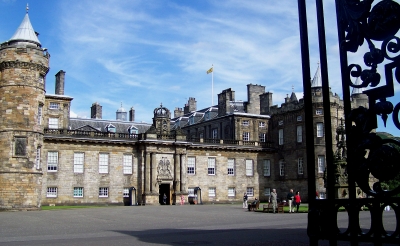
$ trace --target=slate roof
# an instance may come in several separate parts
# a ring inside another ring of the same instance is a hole
[[[152,126],[148,123],[142,123],[126,121],[109,120],[95,119],[72,118],[70,118],[69,125],[69,130],[75,130],[96,131],[107,132],[106,127],[111,124],[115,127],[117,133],[128,133],[128,128],[132,126],[136,128],[139,134],[144,133]]]
[[[321,76],[320,66],[318,62],[318,64],[317,70],[316,72],[313,79],[312,79],[311,83],[311,87],[314,88],[318,87],[322,87],[322,83]]]
[[[27,12],[25,15],[25,16],[20,25],[14,34],[9,41],[18,41],[29,42],[34,43],[40,46],[41,46],[41,44],[32,26]]]
[[[364,89],[365,88],[357,88],[353,87],[352,94],[352,95],[361,94],[363,93]],[[361,83],[359,79],[359,78],[358,76],[354,84],[357,85],[361,85]]]
[[[298,100],[296,95],[293,91],[290,98],[290,102],[298,102]]]

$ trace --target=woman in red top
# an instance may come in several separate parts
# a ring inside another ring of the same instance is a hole
[[[299,191],[297,191],[294,197],[295,206],[297,207],[297,212],[299,211],[299,207],[301,202],[301,197],[300,199]]]

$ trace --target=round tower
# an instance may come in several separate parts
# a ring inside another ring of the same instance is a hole
[[[45,100],[45,78],[49,68],[49,60],[50,56],[46,49],[42,48],[39,39],[30,22],[27,8],[25,16],[15,33],[10,40],[0,44],[0,166],[0,209],[36,209],[40,207],[40,200],[42,185],[41,148],[43,144],[43,107]]]

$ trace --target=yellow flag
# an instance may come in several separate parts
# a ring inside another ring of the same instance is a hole
[[[207,74],[214,72],[213,71],[213,67],[211,67],[208,71],[207,69]]]

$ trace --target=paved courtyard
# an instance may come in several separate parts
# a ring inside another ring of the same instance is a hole
[[[308,245],[308,238],[306,234],[307,220],[307,213],[289,214],[277,214],[257,212],[252,212],[242,209],[240,205],[195,205],[173,206],[135,206],[129,207],[117,206],[97,208],[91,208],[42,211],[14,212],[0,212],[0,245],[247,245]],[[327,245],[327,242],[321,242],[320,245]]]

